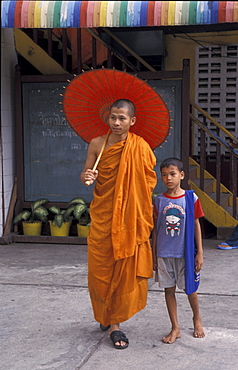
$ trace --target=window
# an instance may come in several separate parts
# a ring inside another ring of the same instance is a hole
[[[236,45],[215,45],[205,48],[198,46],[196,56],[196,72],[195,77],[196,81],[195,98],[195,102],[212,117],[217,121],[233,135],[238,138],[238,44]],[[215,149],[215,140],[209,137],[208,136],[206,143],[206,150],[207,154],[213,154]],[[195,124],[195,154],[200,153],[200,144],[198,138],[198,128]],[[213,123],[207,122],[208,128],[215,132]],[[222,139],[227,141],[227,138],[225,134],[221,132],[220,135]],[[203,120],[200,114],[196,113],[198,119]],[[222,153],[225,154],[226,150],[222,148]]]

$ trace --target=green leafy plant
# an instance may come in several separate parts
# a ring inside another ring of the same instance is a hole
[[[62,210],[58,207],[57,206],[53,206],[49,208],[49,211],[53,213],[54,214],[52,222],[53,225],[57,225],[60,228],[64,222],[67,222],[72,220],[72,217],[70,217],[73,211],[73,207]]]
[[[78,220],[79,224],[89,226],[91,220],[90,215],[90,209],[84,199],[79,197],[71,200],[68,204],[68,209],[72,209],[73,210],[73,214],[76,220]]]
[[[46,223],[48,219],[48,210],[44,207],[42,205],[48,202],[48,199],[42,198],[44,199],[39,199],[32,203],[31,206],[31,211],[27,210],[22,211],[22,212],[15,216],[13,223],[15,224],[21,221],[27,221],[31,223],[33,223],[37,221],[41,221]]]

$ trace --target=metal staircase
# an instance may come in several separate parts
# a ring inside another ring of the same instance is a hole
[[[217,228],[217,237],[224,235],[225,230],[233,228],[237,225],[237,207],[238,203],[237,192],[237,165],[238,151],[229,146],[228,139],[237,145],[238,141],[235,137],[198,106],[191,102],[190,125],[192,131],[194,129],[193,125],[198,125],[200,130],[200,145],[199,162],[193,159],[195,158],[193,148],[190,147],[189,168],[189,187],[194,190],[199,197],[205,214],[205,218]],[[210,135],[216,142],[217,149],[216,152],[216,176],[212,176],[206,169],[206,135]],[[230,184],[229,189],[221,183],[221,147],[224,147],[229,157],[228,166],[230,166]],[[216,127],[216,133],[208,128],[206,123],[209,119]],[[225,141],[221,138],[220,134],[221,130],[225,135]],[[199,120],[196,116],[195,111],[199,113]]]
[[[68,73],[64,67],[52,56],[48,53],[30,37],[24,32],[19,29],[15,28],[14,31],[14,35],[16,51],[32,65],[36,70],[45,75],[56,74],[62,74],[64,75]]]
[[[233,215],[233,194],[224,185],[220,184],[220,205],[216,201],[216,179],[207,171],[205,171],[204,176],[204,192],[200,188],[200,173],[201,169],[200,166],[194,159],[190,158],[189,161],[189,182],[191,189],[193,189],[199,197],[202,203],[203,208],[205,215],[208,221],[218,228],[228,227],[232,227],[236,226],[237,222]],[[236,196],[236,203],[238,206],[238,199]]]
[[[114,68],[136,73],[142,70],[156,72],[156,69],[145,60],[133,51],[130,47],[120,40],[111,32],[105,28],[100,29],[114,42],[105,41],[97,31],[89,28],[79,29],[68,29],[64,28],[60,29],[32,29],[14,29],[14,33],[16,49],[20,56],[29,62],[29,66],[34,66],[37,71],[45,75],[54,74],[79,74],[85,70],[101,68],[101,67]],[[123,55],[118,48],[118,44],[124,51]]]

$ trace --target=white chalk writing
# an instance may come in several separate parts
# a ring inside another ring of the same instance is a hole
[[[42,132],[42,136],[45,137],[69,137],[71,138],[77,136],[77,134],[73,131],[64,131],[51,129],[47,129],[43,131]]]
[[[74,150],[81,150],[82,147],[81,144],[77,144],[73,143],[72,145],[71,143],[71,149]]]
[[[69,126],[69,124],[65,117],[61,117],[61,116],[55,113],[53,113],[53,116],[48,116],[47,113],[45,114],[41,112],[39,112],[39,118],[43,126]]]

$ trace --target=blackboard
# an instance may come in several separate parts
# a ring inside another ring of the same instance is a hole
[[[43,197],[45,197],[54,202],[67,202],[75,197],[82,196],[86,201],[90,201],[92,196],[92,187],[86,187],[79,181],[79,175],[83,168],[86,157],[88,144],[86,143],[76,134],[67,121],[63,112],[62,100],[61,94],[65,91],[63,85],[68,86],[64,83],[23,83],[23,113],[24,135],[24,166],[25,200],[30,201]]]
[[[93,186],[87,187],[82,184],[79,179],[79,175],[83,168],[86,157],[88,145],[76,134],[67,121],[63,112],[62,99],[60,94],[64,94],[64,88],[67,84],[59,82],[51,83],[36,82],[32,83],[23,83],[22,87],[23,95],[23,121],[24,155],[24,183],[25,201],[33,201],[44,196],[53,202],[67,202],[73,198],[79,196],[84,198],[88,202],[92,200]],[[159,178],[159,165],[161,161],[168,156],[179,156],[180,150],[180,101],[181,97],[180,86],[180,81],[148,81],[151,86],[156,87],[156,91],[161,94],[168,107],[171,112],[171,125],[173,128],[167,142],[162,147],[155,150],[157,161],[156,171]],[[162,191],[162,182],[159,181],[156,188],[156,192]]]

